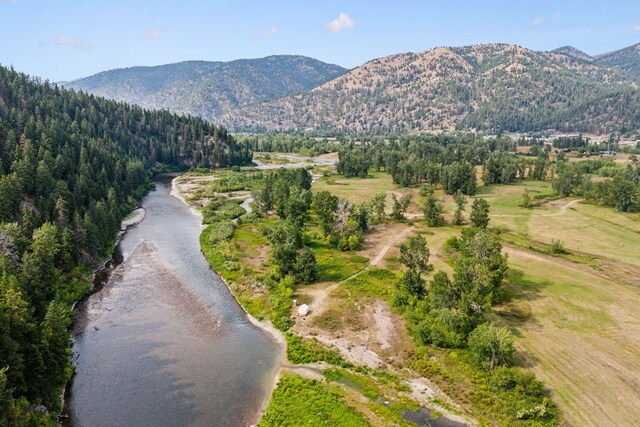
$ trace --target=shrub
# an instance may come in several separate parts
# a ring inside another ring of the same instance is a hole
[[[472,359],[478,367],[488,370],[492,370],[499,366],[508,366],[512,363],[515,356],[515,351],[513,335],[505,328],[500,328],[492,323],[485,323],[477,327],[469,336],[468,343],[468,347],[471,353]]]
[[[491,386],[507,391],[513,390],[530,396],[541,397],[544,395],[544,388],[542,383],[538,381],[533,373],[518,369],[505,367],[497,367],[492,373],[490,379]]]
[[[285,333],[287,344],[287,358],[291,363],[298,364],[321,362],[343,367],[351,367],[352,365],[344,360],[337,351],[325,347],[315,339],[310,340],[291,333]]]
[[[452,253],[460,251],[460,241],[457,237],[454,236],[445,241],[443,248],[447,253]]]
[[[564,249],[563,241],[553,239],[551,244],[550,253],[553,255],[565,254],[569,253]]]
[[[416,325],[415,332],[419,340],[424,344],[431,344],[438,347],[445,348],[456,348],[464,346],[464,335],[451,329],[440,319],[429,316]]]
[[[234,224],[230,221],[225,221],[221,222],[215,223],[209,226],[209,239],[211,243],[218,243],[224,241],[228,241],[232,237],[235,230]]]

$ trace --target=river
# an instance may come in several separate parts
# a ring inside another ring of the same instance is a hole
[[[282,357],[282,348],[272,336],[251,324],[246,315],[219,277],[212,272],[200,251],[199,238],[202,228],[199,218],[183,203],[170,195],[170,177],[160,177],[155,188],[142,201],[147,216],[140,223],[129,229],[120,244],[124,261],[114,270],[105,286],[78,305],[73,334],[75,341],[74,350],[79,356],[67,400],[68,425],[76,426],[240,426],[253,424],[270,395]]]

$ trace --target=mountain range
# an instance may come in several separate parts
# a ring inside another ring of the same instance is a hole
[[[591,56],[571,46],[565,46],[549,52],[537,52],[516,45],[486,44],[461,47],[442,47],[419,53],[404,53],[375,59],[348,71],[340,67],[300,56],[274,56],[262,59],[233,61],[228,63],[188,62],[157,67],[139,67],[105,72],[69,83],[64,86],[152,108],[167,108],[176,112],[197,115],[237,131],[294,130],[321,129],[351,131],[446,131],[466,129],[482,131],[537,131],[545,129],[605,133],[612,127],[622,132],[640,129],[640,44],[602,55]]]
[[[244,59],[226,62],[190,61],[150,67],[135,67],[105,71],[88,77],[61,84],[66,88],[80,90],[99,96],[135,104],[151,109],[167,109],[176,113],[189,114],[212,120],[234,109],[282,97],[307,90],[344,73],[347,69],[303,56],[281,55],[255,59]]]

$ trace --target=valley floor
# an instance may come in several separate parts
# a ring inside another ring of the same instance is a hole
[[[491,227],[501,230],[510,267],[506,287],[509,299],[494,309],[493,320],[510,328],[518,337],[519,365],[534,372],[549,387],[567,425],[633,425],[640,417],[640,319],[637,315],[640,303],[640,215],[622,214],[609,209],[586,204],[575,198],[546,201],[533,208],[519,207],[525,188],[533,194],[551,195],[550,182],[523,181],[513,185],[480,186],[478,197],[486,198],[491,206]],[[323,189],[355,202],[366,200],[378,192],[413,193],[414,200],[408,215],[414,223],[385,223],[377,225],[367,237],[363,249],[352,253],[335,253],[319,241],[312,245],[319,264],[320,282],[299,288],[293,297],[310,306],[310,316],[296,319],[291,331],[296,335],[336,352],[345,363],[375,372],[382,370],[396,378],[385,382],[375,375],[358,376],[361,371],[350,369],[337,375],[327,374],[328,365],[321,363],[286,366],[284,372],[329,382],[326,386],[373,425],[409,424],[401,418],[403,408],[388,409],[378,398],[431,408],[453,420],[470,424],[492,422],[491,417],[476,408],[473,396],[475,384],[465,378],[455,352],[418,348],[406,330],[404,318],[391,308],[390,303],[395,284],[401,275],[398,246],[414,233],[426,237],[435,269],[452,272],[443,245],[448,238],[459,234],[461,227],[429,228],[420,218],[417,189],[397,189],[387,174],[375,173],[368,179],[347,179],[334,175],[322,177],[313,186],[314,192]],[[267,271],[269,247],[256,224],[243,224],[237,227],[229,246],[231,254],[242,260],[240,270],[226,272],[240,302],[257,318],[264,309],[260,299],[261,289],[243,285],[253,274]],[[200,185],[213,179],[187,176],[177,180],[190,203],[201,204],[207,188]],[[422,376],[411,367],[426,354],[435,374]],[[551,256],[550,250],[552,240],[561,240],[568,254]],[[439,195],[444,201],[446,221],[450,222],[454,204],[450,196]],[[376,389],[374,401],[366,397],[368,388],[359,382]]]

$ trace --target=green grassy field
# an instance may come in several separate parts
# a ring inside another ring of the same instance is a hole
[[[323,282],[331,282],[344,280],[365,268],[369,264],[369,259],[365,257],[340,251],[324,240],[313,240],[310,245],[316,257],[318,264],[318,281]]]
[[[355,203],[358,203],[370,200],[377,194],[383,192],[388,194],[387,205],[390,206],[391,201],[391,197],[390,193],[397,188],[393,183],[390,175],[383,172],[370,172],[369,177],[365,178],[353,178],[349,179],[336,175],[326,176],[319,179],[313,186],[314,192],[326,190],[341,198],[348,200]]]
[[[366,426],[370,425],[362,415],[353,408],[347,405],[339,394],[331,390],[324,384],[316,380],[311,380],[285,373],[280,379],[271,399],[269,406],[263,415],[258,425],[263,427],[272,426],[299,426],[303,425],[322,426]]]

